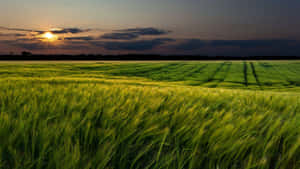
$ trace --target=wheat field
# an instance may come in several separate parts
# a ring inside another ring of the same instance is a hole
[[[260,61],[254,62],[245,61],[237,62],[123,62],[63,63],[0,63],[0,168],[8,169],[153,169],[300,169],[300,96],[299,92],[300,76],[300,62],[285,61],[281,62]]]

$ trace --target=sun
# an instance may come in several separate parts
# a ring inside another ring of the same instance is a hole
[[[55,41],[57,38],[57,36],[50,32],[46,32],[41,36],[48,41]]]
[[[51,39],[55,36],[50,32],[46,32],[44,35],[44,37],[48,39]]]

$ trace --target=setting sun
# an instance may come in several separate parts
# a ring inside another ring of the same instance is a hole
[[[55,41],[57,38],[57,36],[50,32],[47,32],[45,33],[41,36],[49,41]]]

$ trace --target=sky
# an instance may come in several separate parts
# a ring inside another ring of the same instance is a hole
[[[103,0],[0,0],[0,54],[17,53],[24,51],[29,51],[35,54],[121,54],[134,53],[170,55],[175,54],[200,55],[300,55],[300,23],[299,0],[253,0],[249,1],[231,0]],[[45,35],[51,33],[50,37]]]

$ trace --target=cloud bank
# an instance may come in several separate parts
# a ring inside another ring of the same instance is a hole
[[[99,38],[105,39],[118,40],[129,40],[136,39],[142,36],[155,36],[166,35],[170,33],[172,31],[168,31],[155,28],[133,28],[131,29],[127,29],[117,30],[116,32],[104,34],[104,35]]]
[[[123,42],[105,42],[101,44],[105,49],[110,50],[118,51],[119,50],[136,51],[140,51],[151,50],[159,46],[167,43],[168,42],[173,41],[173,39],[167,39],[159,38],[157,39],[146,40],[142,40]]]
[[[56,49],[65,49],[71,51],[86,52],[98,52],[101,54],[105,54],[105,52],[132,53],[159,53],[162,51],[166,54],[190,54],[194,55],[198,54],[203,55],[237,55],[241,56],[274,55],[300,55],[300,41],[291,39],[271,39],[249,40],[218,40],[187,39],[175,39],[170,33],[171,31],[150,27],[151,28],[136,28],[113,30],[107,33],[98,32],[91,29],[69,28],[52,29],[51,32],[59,37],[54,44],[48,44],[44,42],[40,34],[48,32],[44,30],[35,30],[19,28],[14,28],[0,27],[1,30],[3,30],[0,34],[0,45],[3,44],[12,46],[18,49],[43,52],[50,49],[55,52]]]
[[[66,33],[76,34],[86,32],[88,32],[92,29],[87,29],[83,30],[85,29],[75,28],[64,28],[60,29],[54,30],[49,31],[55,34],[68,34]]]

